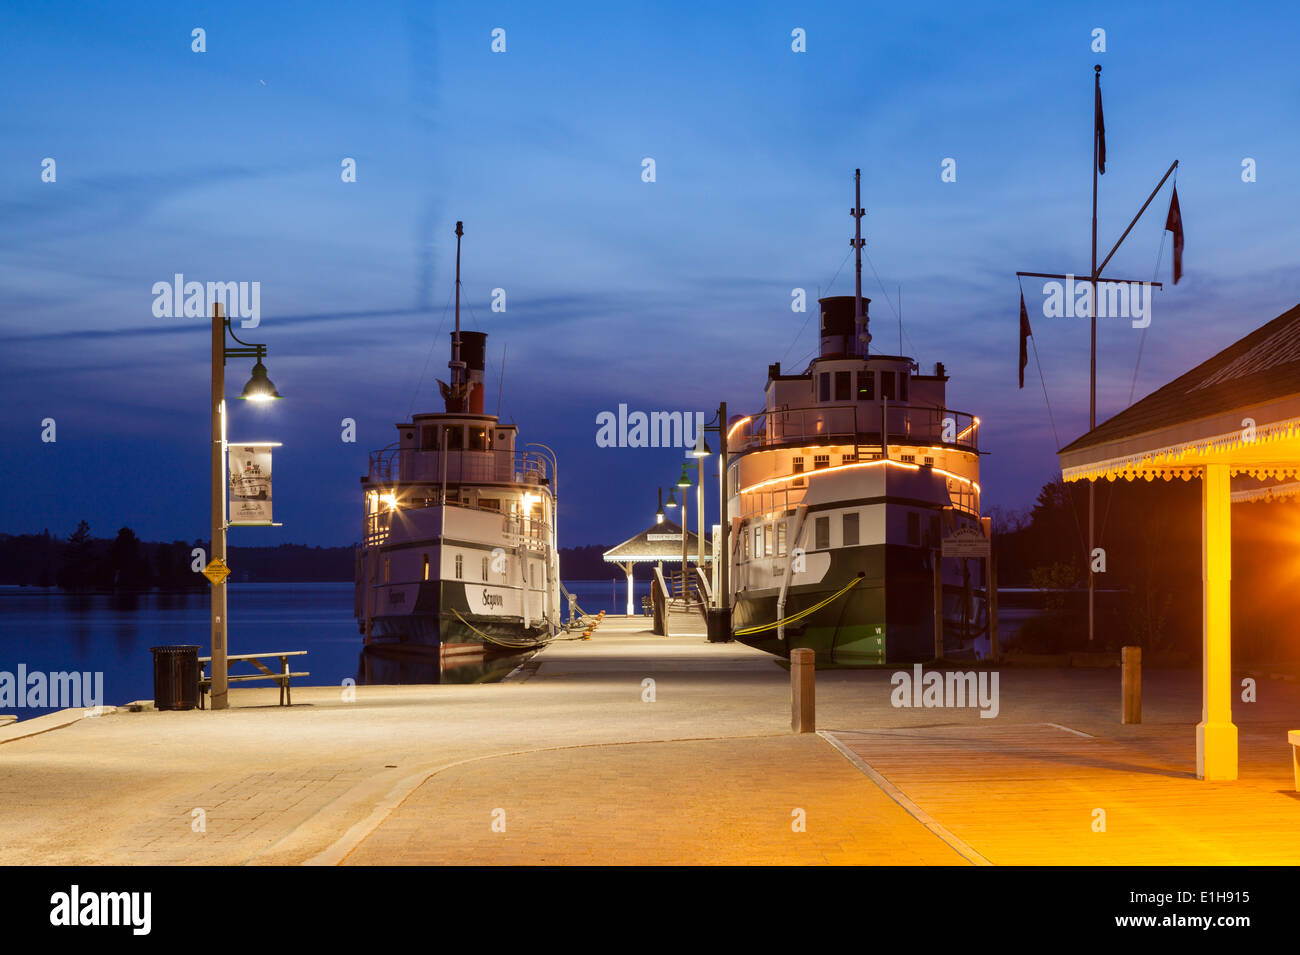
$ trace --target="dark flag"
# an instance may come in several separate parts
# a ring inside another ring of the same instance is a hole
[[[1098,74],[1095,90],[1095,129],[1097,164],[1098,172],[1103,175],[1106,170],[1106,145],[1102,101]]]
[[[1024,380],[1024,371],[1028,361],[1027,340],[1032,334],[1022,289],[1020,300],[1020,324],[1019,347],[1019,387],[1023,390]]]
[[[1173,283],[1177,284],[1182,274],[1182,256],[1184,244],[1184,236],[1180,208],[1175,184],[1173,189],[1171,201],[1164,229],[1173,233]]]

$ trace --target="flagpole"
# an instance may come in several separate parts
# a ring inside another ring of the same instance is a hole
[[[1096,428],[1096,339],[1097,317],[1097,230],[1099,130],[1097,124],[1097,105],[1100,101],[1100,73],[1102,68],[1099,64],[1095,66],[1094,132],[1091,240],[1090,361],[1090,386],[1089,431]],[[1091,645],[1095,635],[1095,576],[1093,572],[1093,553],[1095,549],[1095,481],[1090,481],[1088,487],[1088,552],[1085,556],[1088,567],[1088,640]]]

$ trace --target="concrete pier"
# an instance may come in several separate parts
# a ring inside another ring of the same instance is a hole
[[[736,643],[710,645],[701,634],[654,637],[646,617],[608,617],[590,641],[556,642],[501,685],[357,687],[351,703],[341,687],[295,687],[293,708],[279,708],[275,688],[231,690],[231,709],[219,712],[114,711],[98,718],[54,720],[36,736],[21,723],[0,727],[0,764],[5,812],[0,815],[0,864],[732,863],[1001,864],[1020,862],[1296,864],[1300,846],[1279,834],[1294,831],[1298,812],[1286,732],[1300,708],[1300,686],[1270,681],[1258,704],[1240,708],[1241,778],[1233,783],[1198,782],[1188,732],[1200,713],[1198,672],[1147,670],[1141,725],[1116,722],[1114,670],[1002,669],[998,717],[984,720],[977,709],[895,707],[890,670],[818,672],[816,734],[790,734],[790,675],[778,659]],[[1091,828],[1098,807],[1106,811],[1106,831]]]

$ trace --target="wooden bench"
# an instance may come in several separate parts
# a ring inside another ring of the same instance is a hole
[[[1300,793],[1300,730],[1293,730],[1288,732],[1288,742],[1292,745],[1293,765],[1296,791]]]
[[[280,705],[291,705],[291,678],[310,676],[308,671],[290,672],[289,657],[306,655],[308,651],[282,651],[227,655],[227,665],[237,662],[248,662],[262,672],[252,674],[228,675],[227,679],[228,683],[269,679],[278,684],[280,691]],[[205,708],[204,700],[211,687],[212,678],[204,672],[210,668],[211,657],[199,657],[200,673],[199,672],[200,708]],[[262,658],[277,658],[280,663],[280,672],[275,672],[262,663]]]
[[[652,600],[650,596],[642,596],[641,600],[642,614],[649,616],[653,614]]]

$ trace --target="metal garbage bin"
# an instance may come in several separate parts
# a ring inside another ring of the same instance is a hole
[[[154,666],[154,705],[157,710],[190,710],[198,706],[199,682],[198,645],[170,645],[151,648]]]

